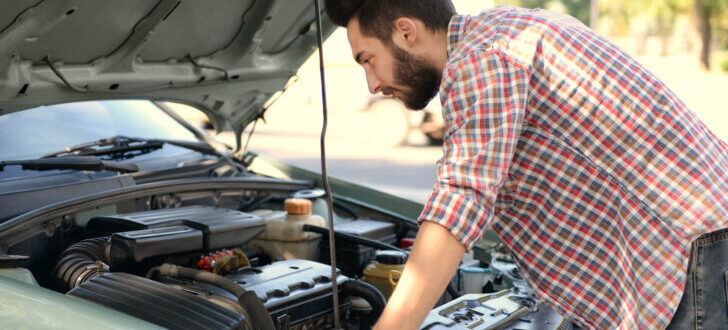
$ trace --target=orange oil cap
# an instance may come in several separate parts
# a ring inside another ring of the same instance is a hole
[[[307,199],[297,198],[287,198],[284,203],[284,209],[288,214],[297,215],[301,215],[310,214],[312,211],[312,205],[311,201]]]

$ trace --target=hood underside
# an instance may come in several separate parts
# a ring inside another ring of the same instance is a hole
[[[274,94],[282,89],[300,66],[316,49],[315,9],[313,0],[123,0],[0,0],[0,115],[43,105],[86,100],[117,99],[171,100],[196,106],[207,113],[216,129],[221,130],[227,123],[238,132],[263,113],[263,106]],[[330,34],[335,27],[324,19],[324,36]]]

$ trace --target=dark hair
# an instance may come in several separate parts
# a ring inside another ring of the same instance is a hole
[[[426,28],[434,32],[446,31],[450,20],[456,13],[451,0],[325,0],[325,7],[328,15],[336,25],[346,27],[352,18],[358,18],[361,31],[365,35],[376,37],[386,43],[391,40],[395,20],[401,17],[415,18],[421,20]]]

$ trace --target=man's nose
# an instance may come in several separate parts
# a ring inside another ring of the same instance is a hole
[[[381,88],[382,86],[381,81],[372,75],[368,73],[367,72],[366,76],[368,87],[371,94],[376,94],[380,92],[381,92]]]

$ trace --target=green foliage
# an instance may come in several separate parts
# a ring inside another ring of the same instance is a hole
[[[722,59],[719,62],[720,67],[722,71],[728,73],[728,50],[724,50],[721,54]]]
[[[590,13],[592,0],[494,0],[495,5],[508,5],[526,8],[542,8],[555,10],[564,12],[576,18],[585,24],[590,26]],[[635,15],[636,12],[641,11],[645,9],[645,4],[655,2],[660,3],[663,1],[645,0],[611,0],[607,1],[603,0],[600,3],[600,8],[610,14],[617,16],[623,16],[622,23],[623,26],[628,26],[628,20]],[[667,3],[686,1],[692,0],[666,0]],[[718,1],[728,1],[728,0],[715,0]]]
[[[495,0],[495,5],[508,5],[526,8],[542,8],[549,9],[559,5],[563,8],[564,12],[578,19],[584,23],[589,25],[590,13],[590,0]]]
[[[599,4],[600,10],[600,19],[611,21],[610,32],[619,35],[626,35],[630,33],[631,26],[638,19],[649,24],[648,29],[650,35],[668,36],[674,33],[676,18],[682,15],[691,15],[694,9],[695,0],[600,0]],[[590,0],[494,0],[495,5],[509,5],[527,8],[559,8],[588,25],[590,18]],[[711,13],[713,24],[713,32],[718,43],[722,45],[728,46],[728,0],[702,0],[706,11]]]
[[[591,0],[558,0],[566,9],[568,14],[578,19],[585,24],[589,25],[590,17]]]
[[[663,36],[672,34],[676,20],[678,16],[688,14],[694,0],[612,0],[608,1],[600,1],[600,16],[612,23],[610,32],[620,35],[625,35],[631,32],[631,26],[635,21],[639,20],[643,23],[649,24],[648,29],[651,34],[655,34]]]
[[[520,7],[527,8],[546,8],[549,3],[554,0],[495,0],[495,5],[507,5]]]
[[[724,48],[728,53],[728,0],[723,0],[724,4],[719,10],[719,11],[714,18],[713,22],[714,26],[714,32],[716,40],[720,48]],[[728,54],[725,55],[728,56]]]
[[[728,0],[705,0],[703,1],[705,5],[705,6],[711,9],[712,10],[719,10],[726,9],[728,6]]]

